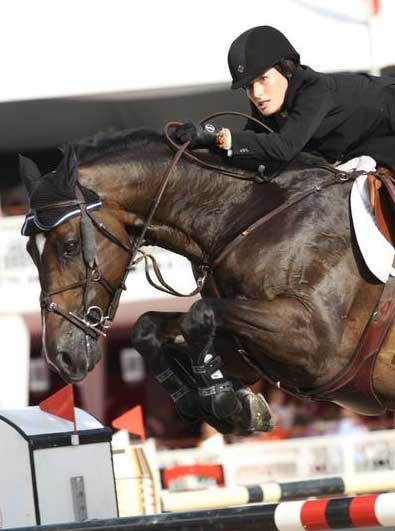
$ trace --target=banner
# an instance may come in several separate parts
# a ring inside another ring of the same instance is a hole
[[[23,215],[0,218],[0,315],[7,314],[40,312],[39,300],[40,288],[37,269],[26,250],[27,238],[20,235],[20,230],[24,219]],[[149,251],[158,261],[160,268],[165,280],[178,291],[185,293],[191,292],[196,286],[189,261],[180,256],[165,250],[149,247]],[[121,303],[155,299],[173,297],[150,286],[146,280],[143,263],[139,263],[131,272],[126,282],[127,290],[122,294]]]

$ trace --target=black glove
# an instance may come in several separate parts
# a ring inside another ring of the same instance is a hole
[[[192,122],[188,122],[178,127],[175,131],[175,135],[178,141],[183,144],[189,141],[191,148],[209,147],[213,147],[216,145],[217,131],[214,125],[208,123],[203,126]]]

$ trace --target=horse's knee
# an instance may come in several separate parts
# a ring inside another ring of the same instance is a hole
[[[215,313],[210,304],[203,300],[199,300],[193,304],[183,320],[181,324],[181,328],[184,335],[186,337],[193,341],[194,340],[212,335],[215,331],[216,325]]]
[[[155,315],[155,312],[148,312],[139,317],[139,318],[136,322],[131,332],[131,342],[132,346],[139,350],[145,351],[147,348],[151,349],[160,347],[160,343],[158,338],[159,326],[158,320]]]

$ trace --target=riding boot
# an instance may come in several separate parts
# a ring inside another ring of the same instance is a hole
[[[222,360],[220,356],[210,352],[213,348],[211,340],[208,347],[198,355],[197,364],[192,364],[192,370],[197,380],[200,403],[203,410],[210,415],[211,414],[218,419],[226,419],[240,412],[242,407],[233,387],[232,382],[225,377],[221,370],[222,364]]]

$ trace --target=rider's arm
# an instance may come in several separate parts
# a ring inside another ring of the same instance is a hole
[[[251,131],[231,131],[231,153],[233,157],[251,158],[266,160],[268,159],[286,161],[293,159],[305,146],[319,127],[322,121],[333,106],[333,100],[324,82],[320,80],[316,80],[303,86],[296,98],[293,106],[290,110],[287,118],[279,131],[268,134]]]

